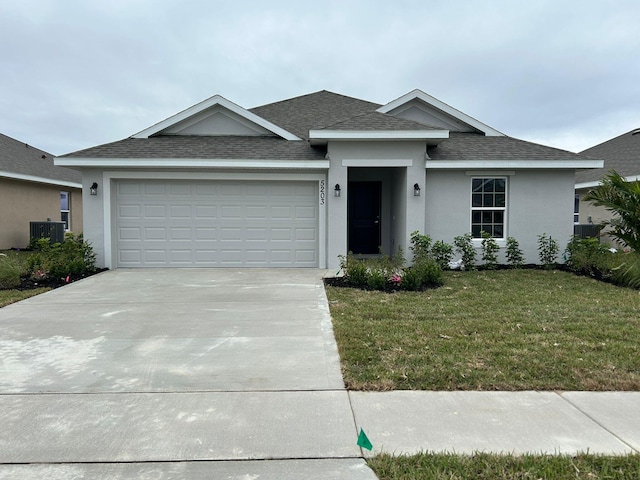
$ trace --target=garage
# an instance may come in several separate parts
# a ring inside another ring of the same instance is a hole
[[[115,267],[318,267],[319,222],[318,183],[301,181],[151,180],[117,180],[114,184],[114,203],[112,224],[114,228]]]

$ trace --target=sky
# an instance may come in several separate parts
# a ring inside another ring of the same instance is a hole
[[[640,127],[640,8],[638,0],[535,0],[399,0],[283,1],[245,0],[2,0],[0,7],[0,132],[56,155],[126,138],[217,93],[245,109],[325,89],[383,105],[417,88],[504,133],[517,138],[577,152]]]

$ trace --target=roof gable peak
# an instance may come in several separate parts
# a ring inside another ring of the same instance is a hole
[[[159,134],[174,135],[198,135],[202,136],[243,135],[255,136],[274,135],[279,136],[287,140],[296,141],[301,139],[290,132],[249,111],[219,95],[215,95],[156,124],[131,136],[131,138],[148,138]]]
[[[384,113],[448,129],[452,131],[467,132],[480,132],[487,136],[504,136],[504,134],[418,89],[416,89],[379,108],[378,112]]]

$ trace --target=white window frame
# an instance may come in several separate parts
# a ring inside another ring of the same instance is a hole
[[[574,224],[580,224],[580,215],[579,217],[580,209],[580,195],[575,195],[574,198],[574,217],[573,215],[574,220]]]
[[[502,237],[492,236],[497,240],[504,240],[508,237],[507,226],[508,195],[509,183],[508,181],[509,177],[504,175],[488,175],[475,175],[471,177],[470,188],[470,231],[473,235],[473,230],[474,222],[473,220],[474,212],[491,211],[502,211],[503,218],[502,225]],[[486,207],[480,207],[474,206],[473,201],[474,190],[473,189],[474,180],[503,180],[505,185],[504,197],[504,207],[498,207],[494,206]],[[481,237],[472,236],[474,240],[481,240]]]
[[[65,231],[71,231],[71,191],[60,191],[60,217],[61,221],[64,221],[63,214],[67,213],[67,219],[68,219],[65,223]],[[67,208],[66,210],[62,208],[62,198],[63,194],[66,194],[67,204]]]

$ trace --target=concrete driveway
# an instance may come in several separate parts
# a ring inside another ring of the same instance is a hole
[[[41,478],[255,478],[334,478],[376,479],[361,458],[355,423],[343,382],[320,270],[294,269],[146,269],[109,271],[16,304],[0,309],[0,422],[0,477]]]

